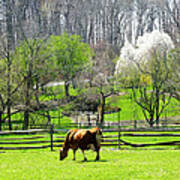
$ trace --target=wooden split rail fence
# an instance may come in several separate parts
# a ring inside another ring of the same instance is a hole
[[[115,129],[103,129],[103,139],[102,146],[115,147],[120,149],[122,145],[123,146],[139,147],[156,146],[180,146],[180,129],[123,129],[117,128]],[[5,150],[15,150],[36,149],[41,149],[48,148],[52,151],[56,148],[60,148],[62,145],[64,141],[65,135],[68,130],[64,129],[54,129],[52,125],[50,129],[38,129],[30,130],[22,131],[24,130],[14,131],[8,131],[0,132],[0,151]],[[160,137],[177,138],[174,140],[164,142],[160,141],[161,142],[139,143],[132,143],[132,137],[140,138],[141,137],[147,137],[152,138],[156,137]],[[127,138],[131,138],[131,140],[127,140]]]

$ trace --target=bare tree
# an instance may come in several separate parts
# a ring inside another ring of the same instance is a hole
[[[13,25],[12,5],[14,3],[10,0],[8,0],[5,2],[5,6],[6,28],[6,33],[7,31],[6,38],[4,39],[2,39],[1,44],[2,42],[1,51],[1,57],[5,59],[7,67],[7,100],[6,104],[8,117],[9,130],[12,130],[11,119],[11,103],[12,105],[11,98],[11,80],[12,66],[12,62],[13,60],[11,55],[14,47],[15,46],[14,42]],[[3,97],[1,94],[1,103],[4,110],[5,106],[5,105],[3,101]]]
[[[158,52],[153,52],[153,57],[152,61],[149,65],[150,69],[147,71],[138,64],[139,69],[141,73],[141,78],[137,82],[139,83],[134,83],[132,84],[132,88],[133,96],[135,101],[142,109],[142,111],[146,120],[152,128],[155,122],[158,127],[159,125],[159,121],[162,114],[164,110],[168,105],[170,102],[172,95],[173,94],[169,92],[171,88],[166,82],[168,81],[170,74],[170,68],[168,65],[168,61],[166,53],[162,56],[157,53]],[[148,90],[148,78],[146,77],[150,77],[149,81],[151,81],[152,89]],[[170,93],[168,95],[167,97],[167,93]],[[140,97],[137,95],[139,93]]]
[[[99,101],[100,103],[97,110],[99,115],[99,121],[102,125],[104,122],[104,117],[105,111],[106,99],[112,95],[115,94],[113,74],[114,72],[115,65],[113,62],[113,58],[114,60],[117,56],[115,52],[113,50],[112,46],[104,42],[99,42],[99,44],[98,44],[94,47],[96,55],[94,58],[94,63],[92,69],[90,78],[91,82],[90,83],[91,87],[95,88],[96,92],[96,93],[99,97]]]
[[[132,46],[133,45],[127,42],[123,48],[122,47],[120,59],[117,64],[116,69],[116,73],[121,75],[120,78],[121,81],[125,79],[124,83],[129,85],[129,87],[132,87],[133,96],[135,101],[142,109],[144,116],[151,127],[156,123],[158,127],[160,117],[165,108],[169,103],[172,97],[172,93],[166,94],[170,92],[171,86],[168,82],[171,76],[171,61],[169,57],[169,51],[173,49],[174,45],[170,37],[165,33],[157,31],[153,31],[152,33],[147,33],[143,36],[138,38],[137,42],[136,47]],[[127,74],[128,78],[124,76]]]
[[[41,24],[36,24],[39,18],[41,12],[36,9],[38,5],[38,0],[36,3],[32,1],[32,2],[35,7],[34,11],[37,11],[35,16],[28,16],[27,12],[28,13],[32,13],[27,10],[31,4],[24,4],[23,7],[21,3],[15,5],[13,13],[17,20],[16,29],[19,33],[21,38],[20,39],[21,41],[17,40],[17,45],[15,53],[16,53],[16,59],[18,59],[20,63],[19,69],[18,67],[17,72],[21,77],[24,81],[22,85],[21,90],[22,96],[21,103],[24,103],[24,108],[20,108],[20,110],[24,111],[24,124],[23,128],[27,130],[29,123],[29,113],[36,109],[40,108],[40,102],[38,97],[40,94],[39,92],[41,88],[40,85],[46,83],[44,82],[51,78],[49,73],[52,69],[49,61],[47,61],[50,55],[47,49],[48,34],[44,34],[47,32],[42,31]],[[36,97],[34,102],[32,97]],[[20,4],[22,8],[19,9]],[[49,65],[49,69],[47,68]]]
[[[16,97],[19,90],[24,81],[25,80],[18,77],[20,76],[16,72],[18,65],[17,61],[16,61],[14,52],[11,48],[10,50],[8,44],[9,42],[7,36],[6,36],[0,39],[0,48],[1,68],[2,68],[0,72],[1,74],[0,92],[1,110],[1,115],[6,113],[7,111],[7,116],[4,117],[4,121],[6,119],[8,119],[9,130],[12,130],[11,115],[16,113],[19,111],[13,111],[12,113],[12,108],[14,107],[17,102],[17,98],[14,97]],[[3,121],[1,117],[1,122]]]

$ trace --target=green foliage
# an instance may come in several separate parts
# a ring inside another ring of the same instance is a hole
[[[51,36],[50,39],[49,49],[52,53],[52,59],[55,60],[56,67],[56,71],[61,75],[65,82],[66,81],[70,81],[75,77],[77,73],[83,70],[90,61],[89,61],[91,57],[92,53],[92,52],[88,44],[84,43],[80,37],[81,36],[75,35],[69,36],[67,35],[69,34],[65,33],[60,36]]]
[[[38,39],[29,39],[25,41],[24,41],[16,48],[15,53],[15,57],[19,65],[19,67],[17,70],[21,75],[23,77],[28,77],[31,70],[32,78],[31,76],[31,81],[34,82],[34,80],[38,78],[38,79],[43,80],[43,78],[48,77],[48,74],[53,72],[53,63],[49,60],[50,54],[50,53],[47,48],[47,44],[46,40]]]
[[[20,43],[19,47],[16,47],[15,51],[10,53],[11,66],[10,83],[11,91],[18,87],[18,91],[14,94],[11,94],[11,105],[18,105],[24,103],[24,99],[25,84],[28,78],[29,78],[31,85],[29,90],[31,102],[35,102],[35,93],[38,94],[40,102],[63,99],[65,96],[64,88],[60,87],[47,88],[42,95],[39,88],[39,93],[35,92],[34,85],[45,85],[47,82],[59,79],[59,77],[65,81],[70,81],[78,75],[78,73],[87,68],[91,69],[91,57],[93,53],[88,44],[84,43],[80,37],[76,35],[69,36],[65,33],[60,36],[51,36],[48,41],[41,39],[28,39]],[[178,68],[179,58],[179,50],[173,50],[167,59],[157,54],[146,64],[142,64],[141,71],[136,67],[132,66],[124,69],[124,70],[120,76],[120,87],[145,87],[147,91],[146,98],[142,102],[148,107],[148,100],[155,101],[155,99],[151,93],[153,89],[153,82],[157,86],[161,85],[160,81],[165,79],[167,67],[169,71],[168,75],[172,81],[174,86],[178,86]],[[111,97],[107,99],[106,103],[114,106],[122,108],[121,116],[121,120],[144,119],[141,109],[133,100],[130,94],[131,94],[129,90],[123,90],[124,94],[125,95],[116,97],[116,101]],[[6,102],[7,96],[7,79],[8,65],[7,58],[0,58],[0,73],[1,77],[0,82],[0,92],[2,97]],[[73,96],[78,96],[77,103],[76,105],[68,103],[66,109],[76,109],[77,105],[79,109],[83,107],[86,111],[93,101],[93,97],[89,95],[89,99],[80,96],[82,95],[77,90],[70,88],[71,94]],[[108,80],[108,85],[105,84],[101,87],[96,89],[96,93],[99,93],[101,89],[105,93],[111,90],[114,82]],[[160,107],[162,107],[164,101],[168,99],[160,92]],[[117,115],[114,119],[109,115],[105,115],[105,120],[117,121]],[[18,119],[23,118],[22,114],[13,115],[11,120]],[[161,92],[167,93],[167,81],[162,87]],[[173,103],[176,100],[172,99],[172,103],[165,109],[174,109]],[[140,98],[140,92],[135,88],[137,99],[138,101]],[[95,108],[98,103],[98,98],[95,97]],[[180,115],[177,113],[168,113],[169,116],[176,115]],[[70,118],[64,118],[66,121],[71,122]],[[102,60],[103,56],[99,55],[99,59]],[[41,117],[39,121],[40,122],[44,121]],[[132,114],[136,111],[136,117]],[[108,57],[113,57],[111,53]],[[98,77],[97,82],[101,79]],[[162,113],[163,117],[166,113]],[[34,119],[35,115],[31,115]],[[105,59],[107,58],[105,53]],[[102,64],[105,66],[106,63]],[[116,61],[117,59],[112,60]],[[99,85],[101,85],[100,81]],[[53,121],[57,121],[57,119]]]
[[[6,103],[8,98],[9,98],[8,91],[8,87],[11,92],[13,92],[15,88],[16,89],[18,85],[21,80],[20,76],[17,72],[19,65],[15,57],[14,53],[9,53],[9,56],[8,56],[4,58],[0,59],[0,93],[2,98],[4,102],[5,103]],[[18,94],[16,91],[13,93],[11,93],[11,105],[12,105],[16,104],[18,99],[17,98]],[[1,102],[0,104],[0,109],[1,107]]]
[[[136,65],[132,63],[128,66],[123,66],[121,67],[121,71],[116,74],[116,80],[118,84],[121,88],[125,88],[132,87],[132,86],[137,84],[140,80],[141,73],[140,72],[136,66]]]
[[[180,48],[177,48],[173,50],[169,53],[169,59],[171,60],[170,63],[171,68],[170,71],[170,81],[167,82],[170,84],[171,88],[171,90],[176,98],[177,99],[180,101],[180,94],[179,96],[180,88]]]
[[[152,80],[151,76],[147,75],[141,74],[140,79],[140,84],[143,86],[151,86],[152,84]]]

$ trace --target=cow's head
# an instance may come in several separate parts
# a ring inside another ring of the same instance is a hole
[[[60,152],[60,160],[62,160],[67,157],[68,154],[66,153],[68,152],[63,149],[61,149]]]

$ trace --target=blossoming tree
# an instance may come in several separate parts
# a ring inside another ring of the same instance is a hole
[[[169,89],[171,88],[167,82],[171,72],[168,54],[170,50],[174,48],[174,45],[170,37],[165,33],[157,31],[153,31],[152,33],[147,33],[137,39],[135,46],[126,41],[125,46],[122,48],[120,58],[117,63],[115,73],[122,80],[124,80],[122,84],[125,84],[132,89],[132,93],[134,101],[141,107],[143,113],[146,120],[152,128],[155,123],[158,127],[159,123],[159,120],[165,108],[169,103],[172,96]]]

